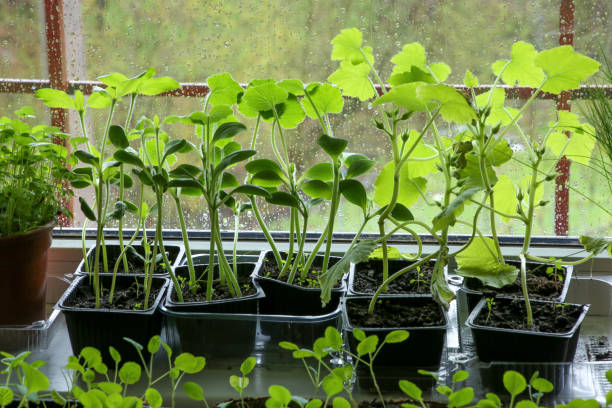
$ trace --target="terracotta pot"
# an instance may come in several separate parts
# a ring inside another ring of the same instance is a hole
[[[0,238],[0,325],[28,325],[35,321],[46,319],[46,293],[47,257],[52,238],[52,233],[55,223],[51,223],[27,233]]]

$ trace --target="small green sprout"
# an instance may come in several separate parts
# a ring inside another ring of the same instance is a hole
[[[487,304],[488,314],[487,312],[487,317],[485,323],[488,324],[492,310],[492,307],[495,306],[495,298],[493,297],[486,297],[485,299]]]
[[[230,385],[240,394],[241,407],[244,408],[244,390],[248,387],[249,383],[249,378],[247,377],[252,371],[256,365],[256,357],[250,357],[242,362],[240,369],[242,376],[239,377],[235,375],[230,376],[229,381]]]

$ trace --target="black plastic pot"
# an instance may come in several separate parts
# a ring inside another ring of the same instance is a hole
[[[261,276],[261,269],[260,268],[254,276],[255,281],[261,286],[266,296],[266,300],[260,305],[260,314],[271,314],[295,316],[314,316],[327,314],[332,310],[328,307],[323,307],[321,301],[321,292],[320,288],[306,288],[299,285],[292,284],[269,277]],[[345,279],[340,279],[340,286],[332,289],[330,304],[339,301],[346,292],[346,283]],[[265,251],[261,253],[259,264],[263,264],[266,259],[274,261],[272,251]],[[321,266],[324,258],[322,255],[317,255],[313,262],[313,266]],[[340,257],[330,257],[330,266],[339,261]],[[282,258],[286,257],[286,253],[281,253]]]
[[[183,256],[184,247],[177,245],[172,245],[164,244],[171,266],[178,266]],[[112,272],[116,261],[121,253],[120,245],[106,245],[109,269],[109,272]],[[95,245],[87,251],[87,257],[90,267],[92,267],[95,256]],[[84,271],[85,262],[83,258],[78,266],[75,273],[77,275],[87,275],[89,272]],[[140,259],[130,255],[129,252],[126,252],[128,263],[133,263],[137,265],[142,266]],[[145,253],[144,247],[140,245],[131,245],[142,257]],[[155,276],[166,276],[169,274],[167,273],[156,273]],[[102,259],[102,255],[100,255],[100,259]]]
[[[371,268],[382,276],[383,261],[380,259],[372,259],[365,262],[355,264],[351,264],[350,270],[348,278],[347,296],[371,296],[375,292],[366,292],[360,291],[355,288],[355,281],[356,275],[366,268]],[[412,261],[401,259],[389,259],[389,276],[415,262],[416,261]],[[435,261],[429,261],[429,266],[433,267],[435,265]],[[424,285],[429,289],[429,282]],[[403,294],[410,294],[408,293],[400,293]],[[400,294],[399,292],[394,294]]]
[[[108,351],[109,346],[112,346],[120,352],[123,361],[141,361],[133,346],[122,339],[126,337],[132,339],[145,347],[143,351],[146,354],[146,346],[150,338],[161,333],[162,319],[158,311],[158,307],[162,300],[169,281],[166,277],[153,277],[152,287],[160,289],[156,297],[150,299],[151,305],[148,309],[144,310],[93,309],[69,306],[66,304],[76,296],[76,289],[82,285],[88,285],[88,276],[81,276],[76,278],[60,299],[56,305],[64,314],[74,356],[78,355],[84,347],[91,346],[100,350],[107,365],[114,364],[110,358]],[[141,276],[117,275],[117,287],[130,284],[137,278],[141,284],[144,278]],[[100,278],[104,288],[109,288],[113,274],[101,274]]]
[[[397,390],[397,378],[408,378],[421,387],[429,387],[433,385],[433,378],[419,374],[418,370],[423,369],[434,372],[439,370],[445,343],[448,324],[446,315],[442,307],[436,304],[431,296],[417,295],[385,295],[378,298],[384,303],[391,303],[415,306],[421,305],[434,304],[439,308],[441,317],[444,323],[440,325],[425,327],[387,327],[373,328],[355,327],[351,321],[348,312],[353,304],[369,305],[372,296],[361,296],[347,297],[343,299],[343,332],[351,353],[356,354],[358,342],[355,338],[353,333],[356,328],[363,330],[367,336],[376,335],[379,339],[379,345],[383,341],[386,335],[395,330],[401,329],[406,330],[411,334],[405,342],[385,344],[377,356],[374,363],[374,371],[380,388],[384,390]],[[370,389],[374,387],[369,370],[365,365],[358,365],[356,372],[361,387]]]
[[[479,361],[488,362],[494,361],[503,362],[534,362],[555,363],[572,362],[574,357],[579,336],[580,327],[591,305],[581,305],[582,312],[571,330],[565,333],[547,333],[524,330],[517,330],[483,326],[473,323],[480,313],[486,313],[486,300],[482,299],[477,305],[468,318],[466,324],[472,331],[472,335]],[[531,308],[537,308],[538,304],[553,303],[548,301],[538,300],[531,300]],[[505,299],[508,300],[512,298],[497,297],[495,302],[499,303]]]
[[[165,334],[168,342],[176,352],[189,352],[196,355],[203,355],[210,361],[228,363],[233,360],[239,364],[243,360],[251,354],[254,348],[258,317],[258,300],[264,297],[263,291],[256,282],[252,282],[257,290],[256,294],[234,299],[216,300],[209,302],[185,302],[181,303],[173,300],[174,286],[170,287],[161,309],[164,319]],[[251,276],[259,264],[239,264],[238,273],[243,276]],[[178,276],[184,276],[187,272],[187,266],[182,266],[175,269]],[[207,266],[198,264],[197,268],[201,271]]]
[[[483,285],[477,278],[466,278],[463,283],[457,294],[458,304],[460,315],[462,312],[466,315],[471,313],[483,296],[481,289]],[[565,300],[573,272],[573,266],[563,266],[566,271],[561,292],[559,296],[552,298],[544,299],[559,302],[564,302]],[[507,263],[516,266],[520,268],[520,261],[508,261]],[[527,265],[543,265],[542,263],[532,262],[528,262]],[[530,298],[533,297],[538,298],[530,294]],[[555,266],[551,264],[550,266]]]

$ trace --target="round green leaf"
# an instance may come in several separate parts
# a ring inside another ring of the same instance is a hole
[[[250,357],[246,359],[245,359],[241,365],[240,370],[242,374],[246,376],[247,375],[255,368],[256,364],[257,361],[255,357]]]
[[[349,402],[343,397],[336,397],[333,401],[332,407],[335,408],[351,408],[351,406]]]
[[[306,171],[304,175],[305,178],[316,180],[324,181],[324,182],[333,180],[333,166],[327,162],[325,162],[316,164]]]
[[[289,350],[299,350],[299,347],[295,344],[290,342],[284,341],[280,342],[279,341],[279,346],[284,349]]]
[[[3,406],[10,404],[13,400],[14,394],[12,390],[10,388],[2,386],[1,388],[0,386],[0,405]]]
[[[191,399],[197,401],[203,401],[204,399],[204,394],[203,390],[201,386],[193,382],[186,382],[184,385],[184,389],[187,396]]]
[[[467,380],[469,378],[469,374],[467,371],[463,370],[458,370],[453,376],[453,382],[455,383]]]
[[[400,343],[408,339],[409,337],[409,332],[405,330],[394,330],[386,335],[385,340],[386,343]]]
[[[183,353],[176,357],[174,363],[176,368],[185,372],[189,374],[194,374],[200,372],[205,366],[206,362],[205,358],[200,356],[196,357],[190,353]]]
[[[310,180],[304,183],[303,183],[301,187],[304,192],[313,198],[322,198],[327,200],[331,200],[332,190],[331,186],[324,182],[319,180]]]
[[[553,384],[549,381],[543,378],[534,378],[530,383],[530,384],[533,388],[539,392],[546,393],[552,392],[554,388]]]
[[[126,384],[130,385],[134,384],[140,380],[141,374],[141,367],[136,363],[128,361],[122,365],[119,371],[119,377],[122,382]]]
[[[317,143],[328,155],[334,159],[338,158],[342,154],[346,148],[348,144],[348,140],[339,138],[332,137],[324,134],[318,138]]]
[[[459,407],[467,405],[471,403],[474,398],[474,391],[472,387],[467,387],[459,390],[453,393],[449,397],[449,402],[448,407]]]
[[[275,173],[280,177],[282,177],[283,173],[279,165],[274,161],[267,159],[258,159],[248,162],[245,166],[246,171],[252,174],[256,174],[263,171],[271,171]]]
[[[256,185],[263,187],[276,187],[285,184],[285,181],[283,177],[279,176],[276,172],[268,170],[264,170],[257,173],[251,178],[251,182]]]
[[[526,388],[526,381],[524,377],[519,373],[513,370],[509,370],[504,373],[503,379],[503,383],[505,388],[512,396],[516,396],[523,392]]]
[[[282,386],[278,385],[273,385],[268,388],[268,392],[270,397],[280,402],[284,405],[288,405],[291,400],[291,395],[290,391],[286,388]]]
[[[333,396],[343,391],[343,384],[342,380],[338,377],[330,374],[325,377],[322,382],[322,387],[328,398]]]
[[[300,206],[296,198],[290,194],[286,192],[281,192],[277,191],[270,194],[270,196],[266,197],[266,201],[270,203],[275,205],[292,207],[297,208]]]
[[[375,353],[378,343],[378,338],[375,334],[367,337],[358,344],[357,349],[358,356],[362,356],[366,354]]]
[[[148,388],[145,392],[145,398],[148,404],[153,408],[160,408],[163,402],[163,399],[161,395],[156,389],[152,388]]]
[[[367,194],[365,189],[361,182],[354,180],[350,179],[348,180],[342,180],[340,183],[340,191],[343,196],[350,202],[355,205],[359,207],[365,212],[367,211],[368,201]]]
[[[148,350],[150,354],[155,354],[160,349],[161,345],[161,340],[160,336],[156,335],[149,340],[147,347],[147,351]]]

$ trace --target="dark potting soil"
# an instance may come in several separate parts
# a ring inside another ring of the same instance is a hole
[[[397,400],[391,399],[385,401],[385,405],[382,404],[379,399],[375,399],[370,401],[362,401],[358,404],[358,408],[402,408],[404,404],[408,403],[415,404],[419,404],[418,402],[409,399]],[[425,401],[425,406],[431,408],[440,408],[448,406],[442,403]]]
[[[539,298],[552,299],[560,296],[562,291],[566,272],[564,268],[557,269],[555,273],[554,268],[552,273],[547,273],[547,267],[551,265],[539,264],[531,264],[527,263],[527,287],[530,298]],[[498,289],[483,285],[477,278],[467,278],[466,282],[466,286],[470,289],[483,292],[485,296],[489,293],[494,293],[513,296],[522,296],[520,277],[520,272],[514,283]],[[520,268],[520,262],[506,262],[510,264]]]
[[[445,320],[439,306],[429,298],[407,298],[399,299],[381,298],[377,303],[372,314],[368,314],[369,299],[347,299],[346,306],[350,324],[354,327],[372,328],[377,327],[399,328],[404,327],[428,327],[444,325]]]
[[[144,305],[144,279],[141,277],[127,280],[117,280],[112,305],[108,301],[111,283],[110,279],[102,279],[103,287],[101,293],[101,300],[100,307],[104,309],[123,310],[142,310]],[[92,285],[88,284],[89,279],[85,278],[82,285],[76,288],[71,296],[67,299],[66,306],[84,308],[95,308],[95,294]],[[149,307],[153,304],[164,282],[162,281],[153,280],[149,298]]]
[[[195,292],[191,291],[188,285],[188,273],[186,269],[182,267],[182,271],[177,268],[177,274],[181,282],[181,286],[183,297],[185,302],[206,302],[207,269],[207,265],[195,265],[196,276],[200,279],[197,282],[197,287]],[[217,300],[230,299],[234,297],[226,284],[221,284],[218,278],[213,281],[213,287],[212,300]],[[238,276],[238,281],[243,297],[252,295],[257,293],[257,289],[253,286],[250,274]],[[172,291],[172,300],[178,302],[176,291]]]
[[[320,288],[318,279],[321,275],[322,265],[316,264],[316,260],[314,261],[310,269],[304,278],[300,277],[301,270],[298,268],[297,275],[293,283],[304,288]],[[280,272],[278,265],[273,256],[265,257],[259,272],[259,276],[266,277],[274,279],[278,279]],[[333,266],[337,262],[337,258],[330,258],[329,267]],[[283,276],[282,280],[286,282],[289,272],[288,272]],[[338,288],[342,286],[341,282],[338,282],[334,288]]]
[[[428,294],[430,290],[431,277],[433,273],[434,263],[426,263],[417,270],[411,270],[390,283],[385,293],[390,294]],[[375,293],[382,282],[382,262],[378,260],[357,264],[353,281],[353,290],[360,293]],[[412,262],[395,261],[390,263],[389,268],[389,275],[390,275],[408,265]]]
[[[244,397],[244,408],[266,408],[266,402],[270,397]],[[217,407],[222,406],[225,408],[242,408],[241,399],[232,399],[224,402],[217,404]],[[291,408],[300,408],[299,404],[294,401],[291,401],[288,406]]]
[[[557,303],[552,302],[548,303],[531,302],[533,317],[533,329],[527,327],[527,317],[524,300],[520,298],[514,299],[503,299],[497,298],[491,309],[490,317],[488,318],[488,308],[484,307],[479,314],[474,323],[483,326],[511,329],[536,331],[546,333],[565,333],[571,330],[582,312],[582,308],[576,305]]]

